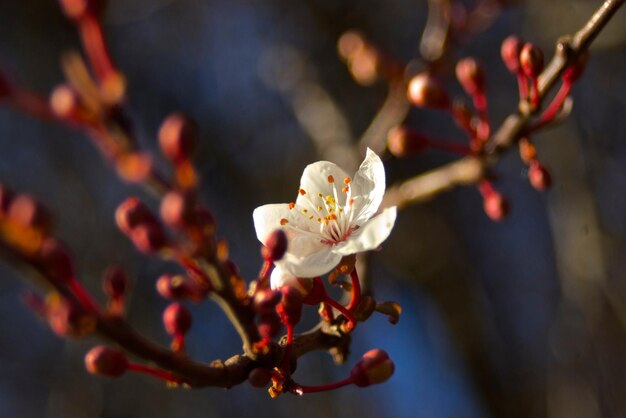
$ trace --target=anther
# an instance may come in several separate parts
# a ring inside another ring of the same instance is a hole
[[[285,218],[282,218],[280,221],[280,225],[283,226],[287,224],[288,222],[289,221]]]
[[[305,195],[306,193],[307,192],[303,189],[299,189],[300,196],[301,195]]]
[[[334,183],[334,177],[331,175],[329,175],[328,178],[327,177],[329,183]]]

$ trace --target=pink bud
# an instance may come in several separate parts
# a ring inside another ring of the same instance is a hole
[[[551,187],[552,181],[551,177],[549,173],[545,167],[535,160],[529,167],[528,176],[529,180],[531,184],[536,190],[541,191],[545,191]]]
[[[283,230],[277,229],[269,235],[262,250],[262,255],[264,259],[272,261],[277,261],[282,259],[287,250],[288,244],[287,236]]]
[[[378,349],[373,349],[364,354],[360,361],[355,365],[351,371],[351,378],[353,383],[360,387],[365,387],[374,384],[382,383],[389,379],[393,374],[395,367],[388,355],[385,351]]]
[[[103,280],[103,289],[106,295],[112,298],[118,298],[123,296],[126,291],[128,283],[128,277],[124,269],[120,267],[114,266],[116,267],[111,267],[105,272]]]
[[[96,318],[89,314],[79,307],[66,301],[62,300],[47,304],[45,314],[52,330],[58,335],[64,337],[83,337],[90,334],[95,331],[96,323]]]
[[[163,155],[171,161],[175,163],[179,163],[189,159],[195,148],[198,141],[198,129],[195,123],[191,119],[180,113],[173,113],[166,118],[162,124],[158,134],[159,142]]]
[[[189,195],[175,191],[171,191],[164,196],[161,202],[160,211],[161,219],[168,225],[175,228],[181,228],[191,223],[193,219],[193,201]]]
[[[282,298],[280,306],[287,319],[288,324],[293,325],[297,324],[301,319],[303,300],[303,296],[301,292],[295,288],[290,286],[284,286],[279,289],[282,293]]]
[[[471,95],[484,94],[485,78],[484,71],[475,59],[470,57],[458,61],[456,68],[456,75],[464,90]]]
[[[415,76],[410,80],[407,93],[409,101],[414,105],[420,107],[428,107],[438,109],[447,109],[450,104],[450,100],[446,92],[441,85],[438,84],[436,80],[426,73],[422,73]]]
[[[91,349],[85,356],[85,364],[87,371],[93,374],[101,375],[111,377],[118,377],[126,372],[129,366],[127,358],[123,353],[105,346],[98,346]]]
[[[14,197],[12,200],[8,209],[8,217],[13,221],[23,226],[38,229],[44,232],[48,232],[51,226],[50,216],[43,206],[30,196],[21,194]]]
[[[532,78],[536,77],[540,74],[543,69],[544,63],[544,59],[543,54],[541,50],[530,43],[526,43],[523,47],[520,53],[520,61],[521,67],[525,75]]]
[[[165,233],[161,225],[157,224],[144,223],[139,225],[132,230],[130,237],[137,249],[146,254],[151,254],[159,251],[166,247],[168,243]]]
[[[504,40],[501,46],[501,57],[505,65],[509,71],[514,74],[517,74],[520,68],[520,55],[522,47],[522,42],[520,38],[516,36],[512,35]]]
[[[145,204],[135,197],[130,197],[117,207],[115,214],[116,222],[120,230],[126,235],[130,235],[137,226],[144,224],[158,224],[158,221]]]
[[[387,137],[387,147],[392,154],[397,157],[400,158],[412,156],[420,153],[426,150],[429,145],[429,139],[424,135],[401,125],[390,130]]]
[[[189,330],[192,324],[192,316],[188,309],[179,303],[171,303],[165,310],[163,314],[163,321],[166,332],[172,336],[177,336],[186,334]]]
[[[484,198],[484,210],[488,217],[495,221],[501,221],[508,215],[509,211],[509,202],[500,194],[495,192],[488,195]]]

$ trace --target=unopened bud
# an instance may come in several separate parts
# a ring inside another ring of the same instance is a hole
[[[485,80],[484,71],[474,58],[469,57],[458,61],[456,68],[456,76],[463,88],[468,94],[473,95],[481,94],[484,92]]]
[[[94,332],[96,325],[96,318],[82,309],[68,302],[62,300],[53,302],[48,304],[46,312],[48,322],[52,330],[58,335],[64,337],[83,337]]]
[[[488,195],[484,198],[484,210],[489,218],[495,221],[500,221],[504,219],[508,214],[509,210],[509,205],[508,200],[504,198],[501,194],[495,192]]]
[[[167,238],[160,224],[153,224],[145,223],[139,225],[132,230],[130,237],[137,249],[145,254],[149,254],[157,252],[164,248],[168,243]]]
[[[288,324],[293,325],[297,324],[301,319],[303,300],[303,295],[299,290],[291,286],[284,286],[279,289],[282,293],[282,298],[280,306],[287,319]]]
[[[253,387],[262,388],[268,385],[269,382],[273,375],[273,371],[267,368],[257,367],[250,372],[248,376],[248,381]]]
[[[447,109],[451,103],[447,93],[443,88],[436,80],[426,73],[422,73],[415,76],[410,80],[407,93],[409,101],[414,105],[420,107],[428,107],[438,109]]]
[[[63,118],[70,117],[76,113],[80,105],[80,100],[75,90],[68,85],[63,84],[56,87],[50,95],[50,106],[53,112],[58,116]]]
[[[260,316],[257,326],[258,331],[260,336],[267,339],[272,339],[277,336],[281,329],[282,325],[280,318],[276,312],[268,312]]]
[[[366,47],[353,55],[349,62],[349,69],[355,81],[361,85],[366,86],[372,85],[378,78],[379,74],[379,65],[380,57],[377,51],[370,47]]]
[[[277,229],[270,234],[266,240],[265,245],[262,249],[262,255],[264,259],[273,261],[277,261],[282,259],[287,250],[288,244],[287,236],[283,230]]]
[[[536,161],[530,165],[528,172],[528,177],[531,184],[536,190],[541,191],[545,191],[551,187],[552,181],[551,177],[549,173],[545,167],[541,164]]]
[[[146,181],[152,173],[153,167],[152,159],[148,154],[136,152],[131,153],[119,156],[116,162],[116,167],[118,175],[124,180],[131,183],[140,183]]]
[[[356,386],[365,387],[374,384],[382,383],[386,381],[393,375],[395,368],[394,364],[385,351],[378,349],[373,349],[364,354],[360,361],[355,365],[351,371],[351,377],[352,381]]]
[[[282,296],[281,292],[274,290],[268,289],[258,290],[254,296],[253,306],[255,311],[261,314],[269,312],[274,312],[276,306],[281,300]]]
[[[61,242],[53,238],[47,238],[42,244],[39,251],[39,259],[43,266],[49,278],[57,283],[66,283],[74,278],[74,270],[73,265],[69,251]]]
[[[412,156],[421,153],[427,149],[430,141],[426,136],[403,126],[399,126],[391,129],[388,134],[387,139],[387,147],[392,154],[397,157],[400,158]]]
[[[517,36],[511,35],[504,40],[501,46],[501,57],[505,65],[509,71],[514,74],[518,73],[520,69],[520,55],[522,47],[522,43],[521,39]]]
[[[341,35],[338,41],[337,47],[339,54],[343,59],[348,61],[352,59],[355,55],[364,49],[366,44],[365,38],[361,32],[351,30],[346,32]]]
[[[172,336],[177,336],[186,334],[189,330],[192,324],[192,316],[188,309],[179,303],[171,303],[165,310],[163,314],[163,321],[166,332]]]
[[[130,235],[137,226],[144,224],[158,224],[158,220],[156,218],[143,202],[141,202],[138,198],[132,197],[127,199],[117,207],[115,214],[116,222],[120,230],[127,235]]]
[[[526,76],[534,78],[538,76],[541,72],[543,70],[544,62],[543,52],[532,44],[527,42],[523,47],[520,53],[520,61],[521,67],[523,71]]]
[[[206,297],[207,289],[201,287],[184,276],[180,275],[173,275],[165,274],[160,276],[156,283],[157,292],[164,298],[173,300],[182,299],[188,299],[197,302],[201,301]]]
[[[521,160],[525,163],[529,165],[537,158],[537,153],[535,145],[526,138],[521,138],[519,142],[519,152]]]
[[[125,293],[127,288],[128,282],[128,277],[124,269],[120,267],[111,267],[104,273],[103,284],[103,289],[106,295],[112,298],[117,298],[122,297]]]
[[[189,159],[195,148],[198,140],[198,130],[197,126],[194,122],[184,115],[179,113],[175,113],[168,116],[162,124],[158,135],[160,147],[164,156],[174,163],[178,163]]]
[[[123,374],[127,371],[129,365],[126,356],[121,352],[105,346],[98,346],[91,349],[85,356],[85,364],[87,371],[93,374],[111,377],[117,377]]]
[[[8,217],[20,225],[41,230],[45,232],[49,231],[51,223],[48,212],[44,208],[44,207],[28,195],[17,195],[12,200],[8,209]]]
[[[171,191],[164,196],[161,202],[160,211],[161,218],[166,224],[175,228],[181,228],[191,223],[193,219],[193,203],[190,196],[176,191]]]

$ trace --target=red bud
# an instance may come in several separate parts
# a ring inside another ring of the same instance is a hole
[[[162,225],[145,223],[139,225],[132,230],[130,237],[137,249],[145,254],[149,254],[160,251],[162,249],[168,244],[167,238],[161,226]]]
[[[402,126],[398,126],[389,131],[387,139],[387,147],[392,154],[397,157],[400,158],[412,156],[420,153],[426,150],[429,145],[429,140],[425,135]]]
[[[114,266],[116,267],[111,267],[105,272],[103,280],[103,289],[106,295],[112,298],[118,298],[124,295],[126,291],[128,283],[128,277],[124,269],[120,267]]]
[[[523,47],[520,53],[520,61],[521,67],[525,75],[532,78],[536,77],[540,74],[543,69],[544,63],[544,59],[543,54],[541,50],[530,43],[526,43]]]
[[[415,76],[410,80],[407,93],[409,101],[414,105],[420,107],[428,107],[438,109],[447,109],[450,104],[450,100],[446,92],[441,85],[438,84],[437,81],[426,73],[422,73]]]
[[[535,160],[535,162],[530,165],[528,173],[528,177],[531,184],[536,190],[541,191],[545,191],[551,187],[552,181],[551,177],[549,173],[545,167]]]
[[[458,62],[456,68],[456,76],[463,88],[468,94],[473,95],[481,94],[484,92],[485,80],[484,71],[474,58],[468,57]]]
[[[378,349],[373,349],[364,354],[360,361],[355,365],[351,371],[351,378],[353,383],[360,387],[365,387],[374,384],[382,383],[389,379],[393,374],[395,367],[388,355],[385,351]]]
[[[195,123],[183,114],[175,113],[168,116],[162,124],[158,134],[159,142],[163,155],[174,163],[178,163],[189,159],[195,148],[198,140],[198,129]]]
[[[264,259],[273,261],[277,261],[282,259],[287,250],[288,244],[287,236],[283,230],[277,229],[269,235],[262,250],[262,255]]]
[[[144,224],[151,224],[155,225],[159,222],[145,204],[135,197],[132,197],[127,199],[121,204],[118,207],[115,213],[116,222],[120,230],[126,235],[130,235],[137,226]]]
[[[512,35],[504,40],[501,46],[501,57],[505,65],[510,72],[514,74],[517,74],[520,68],[520,55],[522,47],[522,42],[520,38],[516,36]]]
[[[173,191],[166,194],[161,201],[160,212],[161,218],[166,224],[175,228],[181,228],[191,223],[194,217],[193,208],[193,202],[190,196],[176,191]]]
[[[500,194],[495,192],[488,195],[484,198],[484,210],[488,217],[495,221],[500,221],[504,219],[508,214],[509,210],[509,202]]]
[[[166,332],[172,336],[177,336],[186,334],[192,325],[192,316],[188,309],[179,303],[171,303],[165,310],[163,314],[163,321]]]
[[[89,373],[111,377],[117,377],[125,373],[128,368],[128,361],[125,355],[118,351],[105,346],[98,346],[91,349],[85,356],[85,366]]]

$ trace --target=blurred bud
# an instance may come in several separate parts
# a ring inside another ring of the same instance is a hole
[[[373,349],[364,354],[359,362],[355,365],[351,371],[351,377],[352,381],[356,386],[365,387],[374,384],[382,383],[386,381],[393,375],[395,368],[394,364],[385,351],[378,349]]]
[[[82,17],[87,13],[89,4],[89,0],[59,0],[62,9],[66,16],[71,19],[78,19]]]
[[[366,86],[372,85],[378,78],[379,74],[379,64],[380,58],[378,53],[374,48],[367,47],[354,54],[354,55],[349,62],[349,69],[355,81],[361,85]]]
[[[403,126],[399,126],[391,129],[388,134],[387,139],[387,148],[394,156],[400,158],[412,156],[421,153],[427,149],[430,141],[426,136]]]
[[[504,40],[501,46],[501,57],[505,65],[509,71],[514,74],[518,73],[520,69],[520,55],[522,47],[522,42],[520,38],[514,35],[511,35]]]
[[[1,184],[0,185],[0,217],[4,215],[8,212],[12,199],[13,201],[14,194],[9,188]]]
[[[147,224],[158,225],[158,221],[145,204],[135,197],[131,197],[126,199],[123,203],[118,206],[115,213],[116,222],[120,230],[126,235],[130,235],[135,228],[140,225]]]
[[[87,371],[93,374],[111,377],[117,377],[123,374],[127,371],[129,365],[126,357],[123,353],[105,346],[98,346],[91,349],[85,356],[85,364]]]
[[[531,164],[531,162],[537,158],[537,154],[535,145],[526,138],[521,138],[518,144],[520,157],[523,162],[529,165]]]
[[[500,194],[496,192],[491,193],[484,198],[484,210],[488,217],[494,221],[501,221],[508,215],[509,211],[509,202]]]
[[[29,227],[41,230],[45,232],[49,231],[51,224],[49,215],[45,208],[31,197],[27,195],[20,194],[14,197],[11,202],[8,209],[8,218],[22,226]]]
[[[173,113],[165,119],[160,128],[158,136],[161,149],[164,156],[174,163],[178,163],[189,159],[195,148],[199,138],[197,125],[190,119],[181,113]]]
[[[131,183],[140,183],[146,181],[152,173],[153,167],[153,163],[151,157],[145,153],[134,152],[128,154],[120,155],[116,161],[116,167],[118,175],[124,180]]]
[[[162,250],[168,243],[167,238],[163,229],[159,224],[144,223],[139,225],[132,230],[130,237],[137,249],[143,253],[150,254]]]
[[[160,211],[161,219],[168,225],[175,228],[181,228],[191,223],[193,219],[193,202],[191,196],[177,191],[171,191],[164,196],[161,202]]]
[[[77,93],[70,85],[63,84],[56,87],[50,95],[50,106],[53,112],[58,116],[62,118],[70,117],[76,114],[80,106],[80,100]]]
[[[282,325],[280,318],[276,312],[268,312],[261,315],[258,322],[257,327],[259,334],[263,338],[268,339],[272,339],[277,336],[281,329]]]
[[[365,38],[362,33],[352,30],[346,32],[341,35],[338,41],[337,48],[340,56],[345,60],[351,60],[353,56],[361,51],[365,48],[366,43]]]
[[[409,101],[414,105],[420,107],[428,107],[438,109],[447,109],[450,105],[450,100],[447,93],[443,88],[436,80],[426,73],[422,73],[415,76],[410,80],[407,93]]]
[[[43,242],[40,248],[38,257],[44,268],[49,278],[57,283],[66,283],[73,279],[75,276],[73,265],[69,251],[61,242],[53,238],[46,238]]]
[[[51,328],[57,335],[65,337],[82,337],[90,334],[95,331],[96,323],[96,319],[93,315],[89,314],[82,309],[74,305],[63,300],[58,300],[47,304],[46,313],[48,322]]]
[[[282,259],[287,250],[288,245],[288,241],[285,232],[281,229],[277,229],[270,234],[261,250],[262,256],[265,260],[276,261]]]
[[[118,298],[122,297],[125,293],[128,285],[128,276],[124,269],[120,267],[115,266],[107,269],[104,275],[103,280],[103,289],[106,295],[112,298]]]
[[[279,289],[282,293],[282,299],[280,304],[282,311],[285,315],[289,325],[295,325],[300,321],[301,317],[303,301],[303,296],[301,292],[292,286],[284,286]]]
[[[586,67],[589,58],[589,54],[588,50],[582,50],[578,55],[575,62],[567,68],[563,74],[563,78],[569,82],[573,82],[579,79],[583,72]]]
[[[268,289],[258,290],[254,296],[253,306],[255,311],[261,314],[269,312],[274,312],[276,306],[281,300],[282,296],[281,292],[274,290]]]
[[[166,299],[188,299],[197,302],[201,301],[206,298],[207,290],[201,287],[184,276],[180,275],[173,275],[165,274],[160,276],[156,283],[156,287],[159,294]]]
[[[270,369],[261,367],[257,367],[250,372],[248,376],[248,382],[254,387],[261,388],[266,387],[269,383],[273,375],[273,371]]]
[[[124,99],[126,93],[127,83],[125,76],[121,72],[113,70],[106,73],[103,79],[100,80],[99,88],[100,92],[100,98],[105,105],[109,107],[120,104]]]
[[[484,93],[485,81],[485,77],[483,69],[474,58],[468,57],[459,61],[456,66],[456,76],[465,91],[472,96]]]
[[[177,336],[186,334],[189,330],[192,324],[192,316],[188,309],[179,303],[171,303],[165,310],[163,314],[163,321],[166,332],[172,336]]]
[[[526,43],[523,47],[520,53],[520,61],[521,67],[525,75],[529,77],[534,78],[540,74],[543,69],[544,63],[544,59],[543,54],[541,50],[530,43]]]
[[[541,191],[545,191],[551,187],[552,181],[550,174],[544,166],[535,160],[530,166],[528,172],[528,177],[531,184],[536,190]]]

